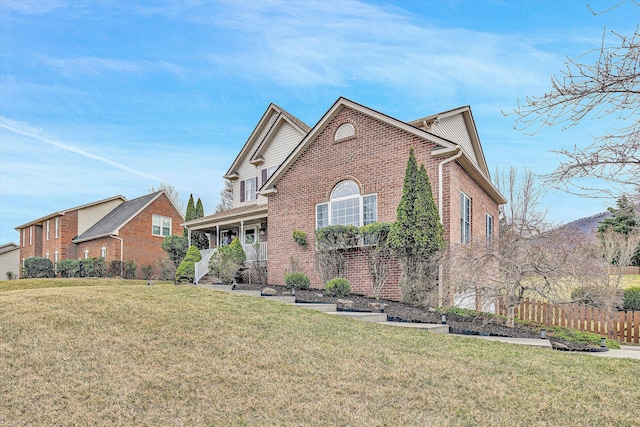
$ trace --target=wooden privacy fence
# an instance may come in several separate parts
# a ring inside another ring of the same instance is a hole
[[[596,334],[621,342],[632,343],[640,343],[640,311],[613,311],[612,318],[607,319],[606,312],[592,306],[575,304],[568,304],[556,305],[544,302],[534,301],[525,298],[519,305],[515,307],[514,314],[515,318],[545,325],[566,327]],[[507,308],[505,304],[499,304],[498,313],[502,315],[507,315]]]

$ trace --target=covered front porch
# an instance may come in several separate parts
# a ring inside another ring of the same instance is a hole
[[[268,261],[268,225],[267,218],[268,204],[255,204],[232,209],[193,220],[182,224],[188,231],[189,246],[191,243],[192,232],[197,231],[204,232],[207,236],[210,248],[201,250],[202,260],[196,264],[195,284],[209,272],[208,263],[214,252],[219,248],[229,244],[235,239],[239,239],[245,253],[247,261]]]

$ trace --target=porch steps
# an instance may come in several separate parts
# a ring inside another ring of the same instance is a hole
[[[334,315],[338,315],[344,317],[370,322],[381,323],[385,323],[387,320],[387,314],[383,313],[357,312],[343,311],[339,311],[335,312],[327,312],[326,314]]]
[[[326,313],[337,312],[337,305],[330,303],[293,303],[294,306],[309,309],[318,311]]]

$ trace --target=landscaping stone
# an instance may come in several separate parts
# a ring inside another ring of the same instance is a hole
[[[388,304],[379,302],[371,302],[373,303],[369,303],[372,312],[383,313],[385,309],[385,307],[388,307]]]
[[[272,288],[268,287],[264,288],[263,288],[261,292],[262,296],[274,296],[278,295],[276,290]]]
[[[337,305],[341,308],[345,309],[352,310],[354,305],[353,301],[349,300],[342,299],[338,299],[336,302]]]

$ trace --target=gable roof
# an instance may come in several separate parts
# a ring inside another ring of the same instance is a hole
[[[182,217],[182,215],[173,202],[166,194],[164,190],[161,190],[123,203],[114,209],[82,234],[71,241],[74,243],[78,243],[114,234],[118,234],[119,230],[149,205],[162,195],[165,195]]]
[[[260,164],[264,159],[261,157],[278,129],[285,123],[289,124],[301,134],[301,137],[307,134],[311,128],[303,122],[280,107],[275,104],[271,103],[268,107],[241,150],[223,178],[230,179],[237,178],[237,170],[244,159],[248,156],[251,163]],[[258,142],[257,148],[251,153],[251,149],[256,143]],[[270,118],[276,114],[275,120],[271,121]],[[263,133],[262,139],[258,141],[258,139]]]
[[[460,146],[470,160],[490,179],[490,174],[477,131],[476,125],[472,115],[470,106],[464,106],[408,122],[409,124],[423,129],[428,132],[453,141]],[[462,134],[457,122],[454,121],[456,116],[460,116],[465,126],[464,134]]]
[[[86,208],[94,206],[115,200],[120,199],[125,203],[127,199],[123,196],[119,195],[93,202],[63,210],[54,212],[42,217],[19,226],[14,229],[18,230],[36,224],[41,223],[46,220],[55,217],[64,215],[69,212]]]
[[[296,147],[268,180],[261,187],[259,193],[266,196],[277,192],[275,185],[280,178],[297,160],[311,143],[338,114],[345,108],[350,108],[358,111],[373,118],[401,129],[409,133],[436,144],[438,148],[431,153],[437,157],[454,154],[462,148],[459,144],[422,128],[417,127],[413,124],[421,123],[423,119],[409,123],[404,122],[342,97],[340,97]],[[498,203],[506,203],[505,199],[491,182],[483,155],[481,157],[484,168],[480,167],[477,158],[477,152],[475,148],[471,154],[463,149],[462,154],[457,160]],[[476,135],[477,143],[479,148],[479,141],[469,107],[462,107],[446,113],[457,114],[463,113],[468,115],[466,124]]]

